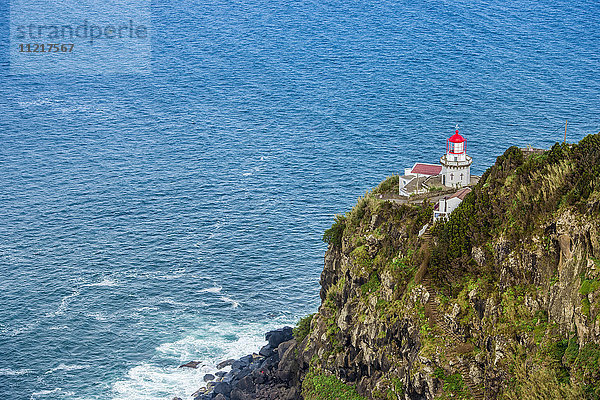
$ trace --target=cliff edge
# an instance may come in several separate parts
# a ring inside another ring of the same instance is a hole
[[[302,320],[294,332],[295,339],[282,344],[278,352],[278,361],[262,373],[261,384],[251,377],[241,390],[233,385],[231,399],[274,398],[337,399],[457,399],[600,398],[600,134],[588,136],[576,145],[557,144],[543,154],[528,154],[515,147],[509,148],[484,175],[446,222],[438,223],[421,237],[417,234],[432,217],[432,204],[403,205],[381,199],[379,195],[394,185],[393,177],[360,199],[352,210],[337,219],[323,237],[329,244],[321,277],[321,304],[317,313]],[[278,388],[276,392],[263,389],[265,384]]]

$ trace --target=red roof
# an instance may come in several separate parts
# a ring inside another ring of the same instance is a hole
[[[471,188],[467,187],[458,191],[452,195],[449,199],[457,197],[458,198],[461,200],[464,200],[465,196],[469,193],[471,192]]]
[[[447,140],[451,141],[449,142],[457,143],[461,143],[465,141],[465,139],[459,134],[458,133],[458,129],[455,134]]]
[[[433,175],[438,175],[441,173],[442,167],[441,165],[429,164],[420,163],[416,163],[411,171],[412,174],[428,175],[435,176]]]

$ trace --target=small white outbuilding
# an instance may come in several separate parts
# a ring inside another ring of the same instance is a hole
[[[450,213],[455,210],[469,192],[471,192],[471,188],[467,187],[458,191],[451,196],[440,199],[434,208],[434,216],[433,214],[434,223],[441,219],[447,219]]]

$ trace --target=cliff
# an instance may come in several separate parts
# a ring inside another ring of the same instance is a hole
[[[325,232],[324,239],[329,242],[321,278],[321,304],[316,314],[301,321],[294,333],[296,339],[280,344],[277,361],[261,373],[250,374],[241,390],[233,384],[232,399],[280,398],[331,399],[455,399],[600,398],[600,390],[600,148],[600,134],[588,136],[576,145],[555,145],[546,153],[526,155],[515,147],[509,148],[485,174],[446,223],[439,223],[419,238],[418,231],[430,220],[432,208],[427,202],[419,206],[403,205],[380,199],[379,194],[394,186],[392,177],[358,200],[357,205]],[[265,384],[278,390],[264,390]]]

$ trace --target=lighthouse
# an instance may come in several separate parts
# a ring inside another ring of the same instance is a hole
[[[471,180],[470,169],[472,162],[472,158],[466,154],[466,139],[460,135],[458,129],[456,129],[455,134],[448,139],[447,138],[446,152],[441,158],[442,169],[441,173],[442,177],[442,185],[449,187],[463,187],[469,185]]]

